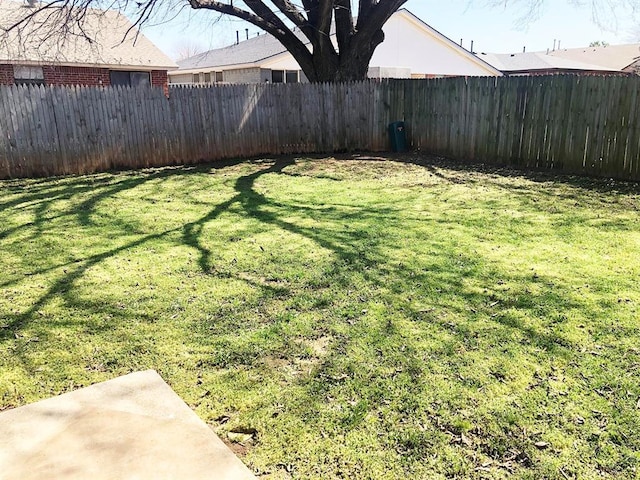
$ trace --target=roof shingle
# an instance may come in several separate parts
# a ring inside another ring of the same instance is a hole
[[[267,33],[260,35],[227,47],[211,50],[195,56],[176,62],[181,70],[189,70],[194,69],[258,63],[266,59],[283,53],[287,51],[285,47],[274,37]],[[305,43],[309,42],[299,30],[294,33]]]
[[[564,49],[556,50],[548,53],[551,56],[576,61],[595,64],[611,69],[622,70],[634,63],[640,58],[640,44],[626,44],[624,45],[612,45],[597,47],[591,47]]]

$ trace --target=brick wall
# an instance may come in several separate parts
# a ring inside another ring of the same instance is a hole
[[[88,67],[49,66],[43,66],[44,81],[46,85],[79,85],[96,86],[101,85],[106,86],[110,85],[109,69]]]
[[[13,66],[9,65],[2,64],[0,67],[0,85],[10,85],[14,83],[14,79]]]
[[[167,86],[168,78],[167,71],[159,71],[155,70],[151,72],[151,85],[155,87],[163,87]]]
[[[154,69],[151,73],[151,83],[152,87],[160,87],[164,89],[165,95],[168,95],[168,75],[166,70],[158,71]]]
[[[105,68],[57,66],[46,65],[42,67],[45,85],[74,85],[97,86],[110,86],[110,70]],[[151,85],[155,87],[161,87],[167,92],[167,84],[168,82],[167,71],[159,70],[155,70],[151,72]],[[0,85],[10,85],[14,83],[14,76],[13,65],[0,64]]]

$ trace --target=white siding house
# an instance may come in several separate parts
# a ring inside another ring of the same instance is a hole
[[[392,16],[384,26],[385,40],[375,51],[371,63],[372,70],[393,73],[393,69],[409,70],[409,76],[415,78],[426,78],[450,76],[501,76],[500,72],[493,67],[431,27],[407,10],[403,9]],[[390,74],[385,76],[397,78],[396,75]]]
[[[384,26],[385,40],[376,50],[370,63],[369,78],[428,78],[452,76],[502,76],[501,72],[431,27],[406,9],[401,9],[393,15]],[[178,62],[179,69],[169,73],[171,84],[216,83],[297,82],[306,80],[297,62],[275,38],[268,34],[263,34],[228,47],[212,50]]]

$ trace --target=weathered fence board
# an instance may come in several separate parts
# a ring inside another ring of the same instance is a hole
[[[399,120],[406,121],[409,146],[422,151],[467,160],[634,180],[640,180],[640,79],[636,77],[578,76],[550,76],[546,77],[472,78],[362,82],[348,84],[236,85],[207,88],[176,88],[166,97],[160,89],[18,86],[0,86],[0,178],[76,174],[119,168],[136,168],[285,153],[326,153],[357,150],[380,151],[388,149],[388,123]]]

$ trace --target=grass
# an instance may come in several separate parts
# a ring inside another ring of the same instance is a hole
[[[283,159],[38,180],[1,181],[0,185],[0,409],[7,409],[141,369],[155,368],[183,399],[264,478],[482,478],[551,479],[638,478],[640,474],[640,292],[640,188],[626,184],[496,170],[470,169],[432,159]]]

